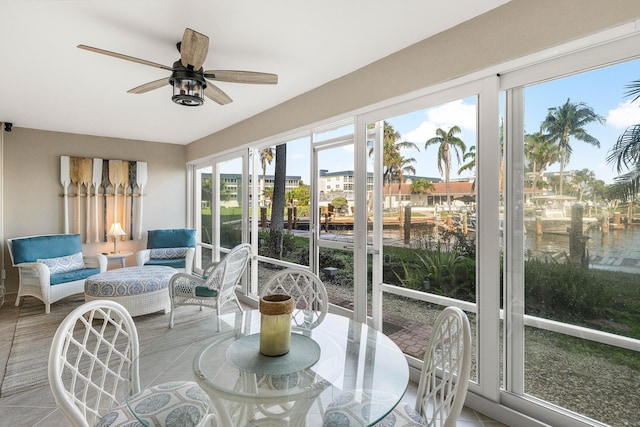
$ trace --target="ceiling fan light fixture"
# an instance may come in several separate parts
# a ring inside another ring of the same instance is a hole
[[[201,106],[204,102],[204,91],[205,83],[193,78],[176,78],[169,80],[173,87],[173,92],[172,101],[180,105],[189,106]]]

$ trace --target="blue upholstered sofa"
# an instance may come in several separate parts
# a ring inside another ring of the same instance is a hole
[[[136,261],[138,266],[151,265],[160,265],[172,267],[189,274],[192,272],[196,243],[196,229],[179,228],[181,229],[167,229],[149,230],[147,238],[147,249],[142,250],[137,252]]]
[[[50,304],[70,295],[84,292],[84,282],[87,277],[105,271],[107,267],[107,258],[103,255],[83,255],[80,234],[55,234],[53,235],[41,235],[7,239],[8,247],[13,266],[19,269],[19,287],[15,305],[19,306],[22,296],[32,296],[44,302],[46,314],[50,312]]]

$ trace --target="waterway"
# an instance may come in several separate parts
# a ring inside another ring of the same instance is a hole
[[[636,273],[640,274],[640,226],[633,226],[621,229],[614,230],[604,233],[598,229],[588,231],[585,235],[589,238],[586,243],[586,249],[589,256],[589,264],[593,268],[616,270]],[[526,233],[524,241],[524,248],[525,256],[539,258],[550,257],[560,262],[564,262],[569,254],[569,234],[547,234],[537,235],[533,233]],[[321,239],[353,243],[353,235],[351,230],[338,230],[329,232],[321,232]],[[384,236],[384,244],[404,246],[402,230],[394,229],[385,229]],[[300,231],[295,233],[308,235],[308,231]],[[412,239],[419,238],[419,235],[412,235]]]
[[[604,233],[600,230],[593,230],[584,234],[589,237],[586,247],[591,256],[597,255],[608,256],[640,258],[640,227],[634,226],[616,230],[610,230],[609,233]],[[569,251],[569,235],[551,234],[536,235],[532,233],[527,233],[525,239],[525,250],[530,251],[532,255],[555,253]]]

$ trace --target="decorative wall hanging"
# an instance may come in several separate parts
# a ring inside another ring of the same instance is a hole
[[[64,234],[72,232],[82,235],[86,243],[107,242],[107,233],[112,224],[119,223],[126,234],[122,236],[122,240],[138,238],[142,238],[142,223],[143,191],[147,181],[147,162],[120,160],[108,160],[97,158],[88,158],[61,156],[61,184],[63,188]]]

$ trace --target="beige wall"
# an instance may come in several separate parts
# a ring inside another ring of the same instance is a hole
[[[62,233],[64,224],[62,189],[60,182],[60,156],[65,155],[81,157],[146,161],[148,165],[148,180],[144,190],[143,229],[183,227],[186,223],[186,172],[185,147],[181,145],[155,143],[43,131],[13,127],[11,133],[4,132],[4,151],[3,155],[4,177],[4,224],[5,238],[42,234]],[[9,293],[17,291],[17,270],[12,268],[8,250],[5,254],[5,266],[7,270],[6,288]],[[146,246],[146,237],[144,233],[142,240],[125,241],[118,244],[118,250],[135,251]],[[83,252],[96,253],[113,250],[113,242],[83,245]],[[127,259],[128,265],[135,265],[135,255]]]
[[[191,161],[222,151],[348,112],[421,89],[566,42],[624,23],[640,18],[640,0],[513,0],[508,3],[485,14],[393,54],[383,59],[226,129],[189,144],[187,148],[187,159]]]

